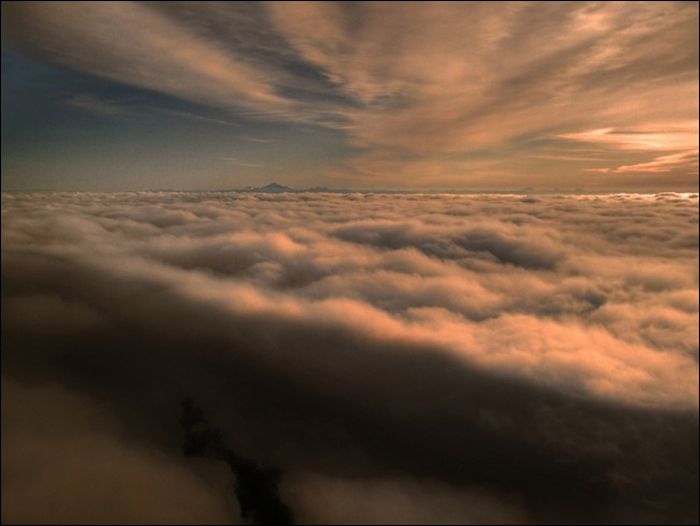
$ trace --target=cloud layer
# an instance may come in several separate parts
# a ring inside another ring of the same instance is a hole
[[[3,398],[3,490],[16,504],[2,511],[7,520],[38,520],[35,509],[58,506],[46,490],[68,469],[85,470],[85,482],[103,477],[97,457],[124,456],[125,469],[111,484],[120,509],[134,509],[134,518],[191,521],[200,519],[158,504],[185,490],[208,520],[235,520],[237,511],[225,498],[228,476],[221,466],[192,466],[179,455],[178,411],[183,397],[192,397],[246,456],[283,469],[282,490],[299,521],[487,522],[561,520],[697,520],[698,197],[690,194],[575,196],[368,194],[127,193],[119,194],[3,194],[2,295],[3,374],[9,395]],[[99,486],[82,502],[60,499],[66,517],[99,518]],[[147,485],[159,479],[161,500],[144,510],[126,489],[132,477]],[[27,409],[56,414],[48,431],[34,424]],[[67,455],[77,468],[51,462],[41,476],[35,459]]]

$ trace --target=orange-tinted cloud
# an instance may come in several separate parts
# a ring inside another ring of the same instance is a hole
[[[696,3],[529,3],[388,3],[272,2],[254,9],[250,5],[120,4],[28,3],[5,5],[7,42],[30,54],[53,63],[237,113],[272,119],[310,123],[343,131],[347,146],[361,150],[345,161],[339,160],[324,175],[354,186],[474,186],[483,187],[562,186],[601,187],[601,179],[611,187],[691,189],[697,185],[697,172],[666,163],[671,172],[646,171],[647,179],[634,182],[594,167],[570,165],[580,141],[604,146],[603,161],[608,167],[640,165],[654,160],[658,151],[673,155],[698,145],[698,7]],[[498,167],[483,171],[473,165],[488,160]],[[540,156],[523,167],[522,156]],[[559,173],[560,184],[553,184],[551,173]],[[599,180],[590,178],[591,168],[598,170]],[[633,153],[652,153],[643,161]]]
[[[235,520],[224,495],[232,482],[206,466],[180,458],[179,406],[183,396],[195,398],[237,452],[282,470],[281,493],[300,520],[352,522],[373,516],[391,522],[588,520],[602,523],[614,516],[629,522],[692,522],[697,514],[698,309],[698,194],[487,195],[360,193],[134,192],[3,194],[2,273],[3,374],[13,379],[3,397],[3,496],[13,503],[2,508],[6,522],[43,520],[48,513],[67,520]]]

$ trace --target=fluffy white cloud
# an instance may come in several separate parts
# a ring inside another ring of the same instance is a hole
[[[40,256],[60,257],[106,278],[170,288],[188,302],[206,302],[220,309],[235,324],[241,315],[300,324],[317,323],[343,331],[366,334],[380,342],[421,343],[463,358],[470,364],[502,370],[568,391],[634,404],[688,408],[697,406],[697,347],[693,305],[680,306],[672,299],[691,296],[698,288],[692,221],[697,220],[696,199],[688,197],[543,197],[523,201],[520,197],[349,195],[308,194],[274,197],[243,194],[188,196],[174,206],[154,193],[104,197],[59,195],[50,210],[14,211],[34,197],[7,196],[7,271],[14,272],[13,259],[29,247]],[[10,315],[23,318],[33,302],[39,310],[48,300],[26,296],[10,299]],[[83,306],[67,304],[52,306],[78,322],[95,314],[70,312]],[[56,323],[52,316],[38,316],[37,323]],[[99,304],[98,311],[114,308]]]
[[[564,499],[567,511],[598,490],[609,500],[590,507],[591,517],[640,517],[651,511],[633,506],[674,474],[681,481],[659,517],[688,516],[687,481],[697,475],[668,454],[641,448],[642,440],[663,451],[685,451],[697,434],[698,380],[698,195],[682,194],[578,196],[374,194],[127,193],[119,194],[3,194],[3,354],[6,372],[24,381],[49,378],[104,401],[142,441],[172,448],[178,396],[194,396],[244,451],[279,465],[303,478],[290,491],[310,516],[322,521],[347,508],[308,510],[306,477],[322,472],[371,500],[391,493],[394,505],[425,487],[424,476],[458,488],[436,493],[412,511],[416,520],[430,516],[469,519],[455,503],[459,495],[490,494],[487,499],[520,503],[504,511],[508,516],[563,517],[551,500]],[[360,486],[346,479],[353,464],[362,473]],[[571,485],[569,495],[553,494],[552,484]],[[380,479],[390,480],[390,488],[366,489]],[[484,505],[484,513],[498,511],[499,505]],[[653,472],[644,484],[639,469]],[[541,480],[530,489],[523,487],[533,477]],[[620,450],[625,439],[635,446]]]

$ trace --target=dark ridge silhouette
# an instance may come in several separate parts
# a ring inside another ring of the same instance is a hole
[[[287,186],[283,185],[273,182],[259,189],[260,191],[265,192],[281,192],[292,191],[293,189]]]
[[[291,509],[281,500],[278,490],[278,482],[282,471],[275,468],[265,468],[236,454],[224,441],[221,431],[210,426],[204,418],[202,410],[189,399],[182,402],[182,413],[180,421],[185,433],[183,448],[184,455],[212,458],[225,461],[235,476],[235,492],[240,505],[242,519],[253,524],[294,524],[294,518]]]

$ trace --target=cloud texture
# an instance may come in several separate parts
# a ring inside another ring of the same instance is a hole
[[[123,2],[92,4],[76,2],[26,2],[4,5],[6,43],[12,48],[52,64],[236,114],[340,130],[349,153],[317,175],[332,184],[353,187],[455,187],[518,188],[526,186],[616,188],[696,189],[698,172],[698,5],[690,2],[499,2],[434,2],[401,4],[394,2],[279,2],[253,3]]]
[[[205,521],[240,520],[225,466],[180,456],[179,408],[183,398],[192,397],[244,456],[282,469],[281,490],[299,521],[520,522],[551,520],[697,521],[698,355],[698,196],[687,194],[576,196],[369,194],[125,193],[119,194],[3,194],[2,214],[3,503],[3,521],[33,521],[52,510],[59,519]],[[104,463],[120,457],[117,475]],[[62,484],[67,472],[76,473],[69,488]]]

